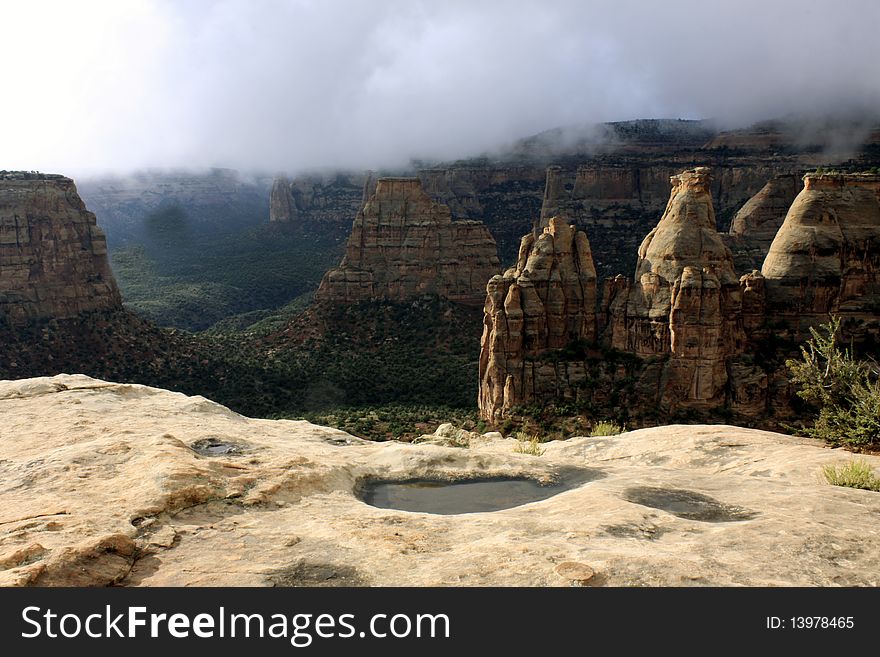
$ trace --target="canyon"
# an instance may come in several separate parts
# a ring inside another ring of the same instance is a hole
[[[316,178],[311,188],[289,181],[266,190],[269,239],[299,239],[346,212],[351,225],[341,262],[328,268],[306,310],[260,331],[195,334],[160,328],[125,308],[107,256],[106,239],[68,177],[21,172],[0,174],[0,379],[0,464],[6,484],[0,495],[0,585],[13,586],[446,586],[877,585],[876,493],[822,483],[822,468],[848,464],[852,457],[817,441],[758,429],[801,420],[784,362],[818,324],[837,314],[851,348],[870,351],[880,342],[880,174],[847,171],[800,174],[801,161],[787,157],[753,168],[690,166],[690,162],[635,168],[606,163],[421,169],[417,175]],[[381,412],[362,410],[377,399],[428,404],[462,397],[477,398],[481,421],[381,443],[301,420],[252,419],[316,408],[356,407],[360,423],[380,422]],[[549,489],[539,500],[477,513],[410,512],[368,503],[367,486],[417,480],[442,485],[511,481]],[[528,453],[508,422],[546,415],[619,420],[639,429],[598,438],[571,432]],[[637,160],[659,156],[664,142],[656,133],[623,150]],[[502,268],[509,234],[523,224],[515,256]],[[880,467],[880,456],[866,455],[870,467]],[[686,128],[687,140],[705,136]]]

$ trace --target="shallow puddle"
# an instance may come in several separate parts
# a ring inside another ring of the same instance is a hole
[[[198,440],[190,445],[191,449],[203,456],[218,456],[241,455],[245,450],[245,446],[227,441],[209,438]]]
[[[546,499],[602,476],[598,471],[580,470],[564,474],[558,481],[544,484],[530,478],[487,478],[455,481],[445,480],[369,481],[360,488],[360,499],[375,507],[447,515],[498,511]]]

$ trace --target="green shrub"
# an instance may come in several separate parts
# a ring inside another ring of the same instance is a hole
[[[830,464],[823,467],[823,473],[826,480],[829,484],[867,490],[880,491],[880,478],[875,476],[869,463],[863,459],[855,459],[841,466]]]
[[[854,449],[880,444],[880,373],[876,362],[856,359],[849,348],[839,349],[837,336],[840,328],[840,319],[835,317],[829,324],[820,326],[821,330],[810,329],[812,336],[801,350],[801,360],[787,360],[786,364],[792,374],[791,381],[800,387],[796,394],[819,410],[812,427],[800,429],[800,433],[821,439],[832,445],[841,445]]]
[[[600,421],[594,425],[589,436],[596,437],[618,435],[626,429],[611,421]]]

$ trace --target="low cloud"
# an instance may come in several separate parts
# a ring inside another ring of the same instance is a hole
[[[859,110],[880,105],[880,38],[880,2],[852,0],[841,5],[810,0],[712,3],[690,1],[589,3],[574,1],[379,1],[233,0],[174,2],[170,0],[85,1],[22,3],[6,6],[0,28],[4,97],[0,110],[1,168],[28,168],[67,172],[124,171],[144,167],[231,167],[244,170],[289,171],[312,167],[380,167],[406,163],[411,157],[448,159],[478,153],[554,126],[636,118],[711,118],[730,127],[781,115]]]

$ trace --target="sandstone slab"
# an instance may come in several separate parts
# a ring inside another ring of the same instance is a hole
[[[543,457],[514,453],[515,439],[487,439],[468,448],[369,442],[305,422],[247,419],[203,398],[140,386],[106,383],[78,375],[0,383],[0,583],[7,585],[441,585],[599,586],[604,585],[879,585],[880,494],[831,486],[819,480],[822,465],[847,462],[852,456],[800,438],[726,426],[666,426],[602,438],[578,438],[546,444]],[[460,480],[479,477],[529,477],[548,481],[570,468],[588,468],[596,475],[586,483],[541,501],[490,513],[435,515],[371,507],[355,493],[364,478]],[[205,456],[191,448],[205,438],[243,446],[239,451]],[[880,457],[865,457],[878,469]]]

